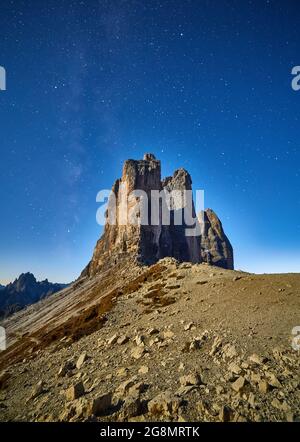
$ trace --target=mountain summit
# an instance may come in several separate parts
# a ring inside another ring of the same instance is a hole
[[[212,421],[298,421],[300,408],[299,383],[299,342],[295,325],[299,323],[300,300],[299,296],[300,274],[257,275],[233,270],[232,248],[215,213],[210,208],[201,213],[197,221],[193,200],[187,201],[192,185],[191,176],[183,169],[178,169],[172,176],[161,180],[160,163],[152,154],[146,154],[143,160],[129,160],[124,163],[122,178],[115,182],[107,207],[101,206],[105,226],[90,262],[77,280],[64,289],[1,321],[6,333],[6,349],[0,353],[0,414],[5,421],[165,421],[181,422]],[[33,275],[24,273],[11,285],[22,300],[29,285],[33,290],[37,283]],[[190,222],[176,223],[188,205],[191,216],[201,227],[193,236],[186,235]],[[167,197],[175,190],[166,201],[160,200],[159,210],[149,197],[153,191]]]
[[[146,153],[142,160],[128,160],[124,162],[122,177],[116,180],[112,188],[112,194],[108,206],[108,211],[112,202],[114,203],[113,212],[116,218],[112,224],[108,212],[103,234],[97,243],[92,259],[82,274],[92,276],[126,258],[130,258],[142,264],[150,265],[165,257],[172,257],[181,262],[199,263],[203,262],[228,269],[233,269],[233,249],[223,230],[222,225],[216,214],[210,209],[203,211],[196,218],[194,203],[191,195],[190,216],[195,220],[194,227],[198,224],[201,230],[193,235],[185,233],[192,228],[187,225],[184,212],[188,205],[187,196],[192,194],[192,180],[190,174],[183,168],[176,170],[172,176],[161,179],[161,164],[152,153]],[[147,198],[145,214],[146,223],[132,223],[121,220],[124,213],[124,201],[128,202],[126,208],[130,214],[134,213],[137,218],[141,218],[140,202],[142,198]],[[153,201],[153,194],[160,195],[173,195],[169,201]],[[164,223],[163,209],[165,208],[165,215],[171,222]],[[158,215],[156,221],[151,223],[156,208]]]
[[[1,288],[0,295],[0,317],[5,317],[23,308],[28,305],[32,304],[66,287],[67,284],[51,283],[46,279],[39,282],[32,273],[29,272],[23,273],[11,283]]]

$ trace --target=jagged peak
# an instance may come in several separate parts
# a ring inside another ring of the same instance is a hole
[[[233,264],[231,245],[222,230],[221,223],[213,211],[208,211],[206,216],[209,220],[201,239],[198,232],[193,235],[187,235],[185,221],[180,226],[174,223],[174,206],[168,206],[171,216],[163,218],[161,212],[155,222],[151,224],[151,205],[149,205],[147,216],[148,224],[118,224],[118,221],[110,226],[108,217],[103,235],[97,243],[92,260],[84,272],[93,275],[127,258],[137,260],[143,264],[149,265],[166,256],[175,258],[181,261],[188,261],[196,263],[203,261],[202,249],[211,250],[214,257],[214,262],[231,269]],[[183,168],[176,169],[173,175],[162,180],[160,162],[152,153],[145,153],[142,160],[128,160],[124,163],[121,181],[117,181],[113,187],[116,195],[116,208],[117,214],[124,196],[136,190],[143,190],[149,196],[152,190],[163,190],[170,191],[177,190],[181,191],[192,190],[192,179],[187,170]],[[185,208],[176,206],[177,213]],[[217,242],[222,242],[223,248],[219,248]],[[134,204],[130,204],[130,210],[134,209]],[[120,183],[125,185],[119,188]],[[171,221],[165,222],[168,217]],[[195,212],[191,215],[194,219]],[[194,204],[191,208],[194,212]],[[209,226],[215,226],[211,230]]]
[[[145,161],[149,161],[156,160],[156,158],[154,154],[150,153],[145,153],[143,157],[144,162]]]

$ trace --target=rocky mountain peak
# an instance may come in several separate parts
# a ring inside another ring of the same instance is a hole
[[[32,273],[28,272],[24,273],[23,273],[17,278],[15,280],[11,285],[17,292],[23,291],[32,286],[36,284],[36,282],[37,282],[35,277]]]
[[[201,259],[209,264],[229,269],[233,269],[234,267],[233,248],[223,229],[221,222],[215,213],[212,209],[207,209],[198,216],[202,222],[202,233],[200,238],[201,250]]]
[[[46,279],[42,281],[37,281],[34,275],[29,272],[21,274],[11,283],[1,289],[0,298],[0,318],[7,316],[23,308],[28,305],[32,304],[47,296],[48,296],[66,287],[66,284],[52,283]]]
[[[143,160],[148,161],[156,160],[156,158],[154,154],[150,153],[145,153],[143,157]]]
[[[112,188],[114,196],[113,202],[115,206],[115,224],[108,216],[104,229],[104,233],[97,243],[92,259],[82,274],[93,276],[101,270],[109,268],[127,258],[137,263],[150,265],[165,257],[175,257],[179,262],[186,261],[196,263],[205,262],[227,268],[233,269],[233,254],[231,245],[223,230],[221,223],[213,211],[209,209],[205,212],[201,235],[191,236],[186,235],[186,225],[184,221],[179,226],[176,220],[180,217],[184,220],[183,212],[186,204],[185,197],[181,198],[179,192],[179,200],[171,201],[168,207],[170,221],[169,225],[163,222],[161,205],[158,222],[153,223],[151,217],[153,210],[151,201],[146,217],[148,224],[139,223],[141,215],[139,208],[139,203],[143,192],[150,200],[151,190],[171,192],[175,190],[183,193],[192,190],[192,180],[190,174],[183,168],[177,169],[172,176],[161,179],[161,163],[152,153],[145,153],[142,160],[129,159],[125,161],[121,178],[116,180]],[[125,216],[125,223],[123,205],[125,200],[129,203],[125,209],[136,217],[137,223],[129,222]],[[193,202],[191,203],[191,214],[196,226],[199,221],[196,216]]]

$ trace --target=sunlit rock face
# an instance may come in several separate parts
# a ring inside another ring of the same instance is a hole
[[[142,264],[149,265],[154,263],[161,258],[169,256],[175,258],[179,261],[187,261],[195,263],[207,262],[211,259],[206,250],[211,250],[212,264],[219,265],[226,268],[233,268],[232,248],[223,231],[221,223],[212,211],[206,211],[206,222],[203,226],[203,240],[200,236],[200,233],[195,236],[188,236],[185,231],[192,226],[185,223],[184,208],[187,203],[184,191],[192,191],[192,181],[188,172],[183,169],[176,170],[172,176],[161,180],[161,164],[153,154],[147,153],[142,160],[128,160],[124,163],[122,177],[115,182],[112,188],[112,195],[109,200],[106,220],[102,237],[97,242],[92,259],[84,271],[83,275],[95,275],[102,269],[108,268],[126,258]],[[177,191],[174,198],[162,202],[159,198],[154,203],[153,196],[153,190],[158,196],[162,195],[164,190],[168,192]],[[191,216],[198,224],[193,201],[191,196],[190,209]],[[178,225],[177,219],[181,219],[184,221]],[[166,216],[171,221],[166,224]]]

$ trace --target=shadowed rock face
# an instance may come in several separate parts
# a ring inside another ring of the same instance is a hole
[[[102,237],[97,242],[92,259],[81,275],[95,275],[101,270],[108,268],[125,258],[130,258],[133,262],[149,265],[165,257],[173,257],[180,261],[186,261],[197,263],[204,261],[227,268],[233,268],[233,257],[232,248],[224,233],[220,222],[214,213],[208,209],[205,213],[205,222],[203,230],[203,239],[198,236],[185,236],[187,224],[177,225],[173,222],[180,216],[184,221],[183,212],[184,203],[179,199],[170,201],[166,211],[170,217],[170,225],[165,225],[162,221],[162,207],[160,207],[157,225],[151,224],[151,207],[149,203],[146,213],[141,213],[139,203],[145,193],[150,201],[151,191],[177,191],[181,192],[192,189],[192,181],[188,172],[182,168],[175,171],[172,177],[161,179],[161,164],[153,154],[147,153],[142,160],[126,160],[123,167],[122,178],[117,180],[112,187],[113,195],[110,199],[108,208],[115,204],[116,209],[107,213],[115,213],[115,223],[113,224],[107,219]],[[143,216],[148,221],[148,225],[144,225],[137,222],[134,224],[123,218],[124,201],[128,201],[127,213],[136,221]],[[193,201],[192,203],[192,217],[197,221]],[[135,193],[134,197],[128,198],[131,193]],[[211,251],[211,256],[207,251]]]
[[[201,213],[202,221],[202,233],[200,238],[201,250],[201,257],[203,261],[213,265],[229,269],[234,269],[233,251],[232,247],[227,237],[224,232],[221,222],[212,209],[208,209]]]

